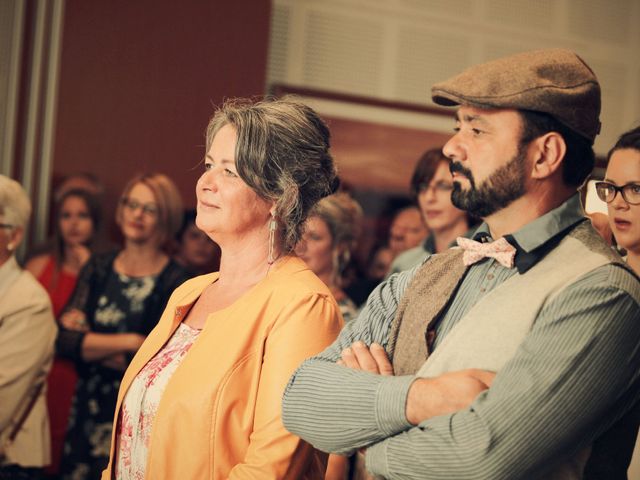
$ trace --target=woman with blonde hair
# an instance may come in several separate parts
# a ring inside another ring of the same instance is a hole
[[[361,206],[346,193],[340,192],[320,200],[313,208],[306,222],[303,237],[296,247],[296,253],[329,288],[338,303],[345,322],[351,321],[357,315],[357,307],[342,288],[342,274],[351,257],[351,253],[355,247],[361,230],[362,212]]]
[[[175,234],[182,222],[182,202],[176,186],[165,174],[149,174],[136,176],[127,185],[122,193],[116,213],[116,221],[120,228],[124,242],[122,250],[102,255],[94,255],[80,272],[76,288],[60,319],[61,330],[57,340],[57,354],[75,361],[79,376],[65,443],[62,471],[66,478],[97,478],[107,464],[110,445],[113,412],[123,371],[147,335],[155,326],[172,291],[189,277],[186,271],[171,260],[169,254]]]
[[[31,212],[30,200],[20,184],[0,174],[0,479],[29,479],[42,477],[42,467],[48,464],[50,459],[48,418],[46,408],[46,377],[52,361],[56,328],[49,298],[45,290],[30,273],[20,268],[15,258],[15,252],[22,240]]]
[[[337,335],[342,325],[337,304],[328,289],[292,251],[311,207],[335,188],[335,170],[329,150],[329,130],[311,108],[290,99],[255,102],[239,100],[227,102],[216,111],[207,128],[204,170],[196,185],[198,227],[221,247],[220,272],[196,277],[175,291],[157,327],[147,338],[124,376],[116,408],[110,464],[102,479],[148,478],[271,479],[317,479],[323,474],[325,457],[283,427],[280,403],[288,377],[299,362],[325,348]]]

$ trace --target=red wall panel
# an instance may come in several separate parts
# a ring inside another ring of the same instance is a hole
[[[94,173],[106,186],[105,214],[108,220],[121,189],[129,178],[139,172],[156,171],[167,173],[176,181],[188,206],[195,205],[194,186],[200,171],[198,164],[204,153],[204,130],[215,105],[227,97],[260,95],[264,93],[265,85],[270,15],[270,0],[253,0],[249,2],[186,0],[175,2],[152,0],[115,0],[103,1],[67,0],[65,9],[53,170],[54,181],[67,174],[82,171]]]

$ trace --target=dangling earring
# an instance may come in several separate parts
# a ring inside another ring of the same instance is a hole
[[[10,253],[11,252],[14,250],[14,244],[12,243],[8,243],[7,245],[7,249]]]
[[[275,233],[277,229],[277,222],[272,215],[268,225],[269,231],[268,257],[268,264],[271,265],[275,262],[274,253],[275,255],[275,237],[276,237]]]

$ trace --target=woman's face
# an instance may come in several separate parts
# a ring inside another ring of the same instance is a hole
[[[441,231],[447,230],[463,222],[466,224],[466,217],[465,212],[456,208],[451,201],[451,194],[453,187],[452,177],[447,162],[440,162],[430,183],[418,193],[418,203],[426,224],[430,231],[436,234]]]
[[[152,190],[147,185],[137,182],[122,201],[121,230],[125,239],[132,242],[142,244],[157,241],[160,233],[158,230],[158,208],[156,199]]]
[[[319,217],[313,216],[307,219],[304,232],[302,238],[296,246],[295,251],[298,256],[303,260],[316,275],[320,276],[333,273],[334,266],[333,259],[333,239],[327,223]]]
[[[197,208],[196,225],[214,240],[222,247],[230,241],[234,241],[254,238],[257,242],[268,242],[268,224],[273,203],[260,198],[237,174],[235,154],[237,138],[235,127],[226,124],[216,133],[205,159],[205,170],[196,184]]]
[[[93,221],[90,214],[89,209],[83,198],[78,196],[67,196],[63,202],[60,209],[58,218],[60,233],[65,245],[71,246],[82,245],[86,245],[92,238],[94,231]]]
[[[618,191],[612,203],[607,203],[610,226],[618,244],[629,251],[640,252],[640,205],[629,205]],[[636,183],[640,185],[640,151],[633,149],[621,149],[615,151],[610,158],[606,173],[605,180],[617,186],[621,186],[631,183]]]

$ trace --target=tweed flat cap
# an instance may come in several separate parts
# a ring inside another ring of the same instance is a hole
[[[600,88],[597,78],[588,65],[572,51],[563,49],[544,49],[517,54],[470,67],[462,73],[432,86],[432,97],[434,102],[442,106],[465,105],[487,108],[509,108],[547,113],[574,131],[585,137],[592,143],[600,130],[599,116],[601,107]]]

